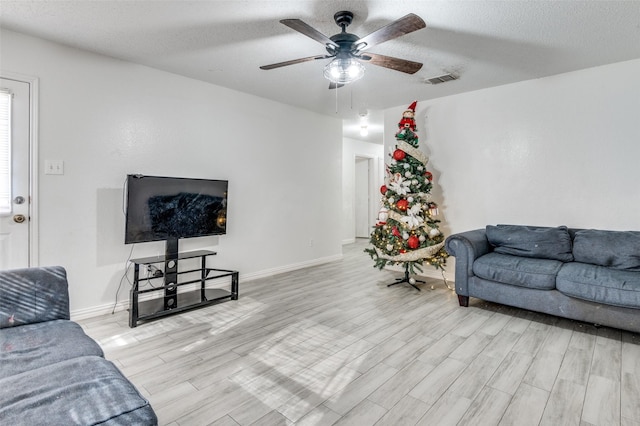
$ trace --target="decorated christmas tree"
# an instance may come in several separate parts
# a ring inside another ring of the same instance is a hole
[[[370,241],[373,247],[365,250],[375,262],[375,267],[382,269],[388,265],[404,265],[405,276],[391,285],[407,282],[415,288],[416,279],[410,276],[422,271],[422,264],[427,263],[443,271],[448,255],[444,248],[444,236],[439,229],[438,208],[430,193],[432,186],[433,175],[427,169],[428,157],[418,149],[419,145],[415,120],[415,110],[417,102],[413,102],[404,113],[398,125],[399,129],[395,136],[397,142],[386,170],[385,184],[380,188],[382,194],[381,205],[377,223],[372,231]]]

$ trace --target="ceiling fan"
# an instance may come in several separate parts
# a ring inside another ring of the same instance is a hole
[[[406,73],[413,74],[422,67],[422,63],[368,52],[363,53],[371,47],[423,28],[427,25],[419,16],[411,13],[385,26],[362,38],[354,34],[347,33],[346,29],[353,21],[353,13],[349,11],[340,11],[334,14],[334,19],[337,25],[343,30],[339,33],[328,37],[299,19],[284,19],[279,22],[323,44],[329,54],[312,56],[261,66],[260,69],[267,70],[322,59],[335,58],[324,68],[324,75],[331,83],[329,89],[341,87],[362,77],[364,73],[364,67],[362,63],[368,63]]]

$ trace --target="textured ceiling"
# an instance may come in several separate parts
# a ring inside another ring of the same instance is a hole
[[[380,140],[380,110],[410,103],[414,99],[424,100],[626,60],[640,58],[640,1],[368,1],[289,0],[177,1],[130,0],[118,1],[59,1],[0,0],[0,26],[5,28],[130,61],[345,119],[345,135],[358,138],[359,115],[369,112],[373,121],[370,139]],[[328,83],[322,76],[325,59],[267,71],[258,69],[262,65],[326,53],[321,44],[279,23],[283,18],[299,18],[329,37],[340,31],[332,19],[338,10],[351,10],[356,17],[347,31],[362,37],[411,12],[426,20],[427,28],[371,48],[371,52],[425,63],[423,68],[413,76],[368,64],[364,79],[338,90],[328,90]],[[426,78],[453,72],[460,79],[435,86],[424,83]]]

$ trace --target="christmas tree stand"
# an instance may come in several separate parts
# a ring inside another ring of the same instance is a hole
[[[405,273],[403,278],[397,278],[394,282],[387,285],[387,287],[389,287],[406,282],[414,288],[419,291],[422,291],[414,284],[417,283],[425,283],[425,281],[413,279],[413,283],[412,284],[411,279],[409,276],[409,265],[405,263]]]

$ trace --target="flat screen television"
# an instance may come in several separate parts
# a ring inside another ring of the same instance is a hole
[[[167,251],[177,251],[177,243],[178,239],[226,234],[227,220],[227,201],[228,181],[220,180],[151,176],[130,173],[127,177],[126,197],[125,244],[129,244],[154,241],[167,241]]]

